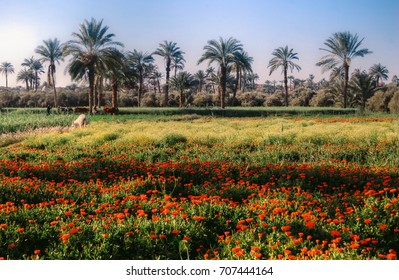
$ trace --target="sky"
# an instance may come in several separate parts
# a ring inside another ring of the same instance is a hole
[[[45,39],[58,38],[62,43],[72,39],[71,32],[78,32],[79,26],[85,19],[103,19],[103,24],[109,26],[109,32],[115,34],[114,40],[123,43],[125,52],[135,50],[153,53],[164,40],[176,42],[184,53],[186,71],[193,73],[201,69],[205,70],[208,66],[207,61],[197,65],[197,61],[201,56],[208,41],[213,39],[234,37],[242,43],[245,51],[254,59],[252,66],[254,72],[260,76],[258,83],[263,83],[267,80],[282,81],[282,73],[277,71],[270,75],[267,66],[275,48],[287,46],[297,52],[299,60],[295,62],[303,69],[299,72],[295,70],[292,74],[295,78],[306,79],[312,73],[315,77],[315,81],[328,77],[330,73],[322,73],[321,68],[315,65],[325,53],[321,49],[325,41],[336,32],[349,31],[364,39],[361,46],[368,49],[374,53],[352,60],[351,69],[368,70],[373,64],[380,63],[389,69],[389,82],[394,74],[399,76],[399,0],[210,0],[56,0],[0,0],[0,63],[5,61],[12,62],[16,73],[9,76],[9,86],[24,85],[16,82],[17,73],[22,69],[21,64],[25,58],[39,57],[34,51]],[[70,58],[66,57],[64,62],[57,66],[57,85],[64,86],[72,83],[64,69]],[[165,72],[164,62],[160,56],[153,56],[161,72]],[[5,86],[5,77],[0,75],[0,86]],[[42,81],[46,80],[46,75],[42,74]]]

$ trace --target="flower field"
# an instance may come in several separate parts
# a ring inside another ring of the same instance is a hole
[[[399,239],[399,119],[394,117],[357,117],[217,118],[131,120],[116,116],[111,118],[91,122],[88,128],[69,130],[60,130],[33,135],[0,149],[0,258],[6,259],[230,259],[398,259]]]

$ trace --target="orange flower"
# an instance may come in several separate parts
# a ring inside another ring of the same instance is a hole
[[[315,227],[315,223],[311,221],[307,221],[309,222],[306,222],[305,226],[309,229],[313,229]]]
[[[387,227],[387,225],[385,224],[381,224],[379,228],[381,230],[385,230]]]
[[[67,211],[64,213],[67,217],[68,216],[72,215],[72,211]]]
[[[287,225],[288,226],[283,226],[280,228],[284,231],[289,231],[291,228],[291,226]]]
[[[117,216],[116,217],[119,219],[124,219],[125,216],[124,213],[119,213],[115,215]]]
[[[39,255],[41,251],[40,249],[36,249],[35,251],[34,249],[34,254],[37,255]]]
[[[369,224],[373,221],[370,219],[366,219],[365,218],[364,223],[368,225]]]
[[[331,236],[336,237],[340,237],[341,235],[341,233],[340,232],[336,230],[332,230],[330,233]]]
[[[24,228],[20,228],[16,231],[19,233],[25,232],[24,231],[25,229]]]
[[[176,229],[174,230],[172,230],[172,234],[176,235],[180,233],[180,231]]]
[[[361,246],[357,243],[354,243],[349,246],[351,249],[356,249],[360,247]]]
[[[59,223],[57,222],[59,221],[53,221],[49,223],[51,224],[49,225],[53,226]]]
[[[260,253],[256,253],[254,254],[255,258],[260,259],[262,256],[262,254]]]

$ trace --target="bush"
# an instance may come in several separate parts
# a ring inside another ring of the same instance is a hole
[[[265,93],[254,91],[250,92],[246,92],[238,94],[237,97],[238,101],[240,102],[242,106],[248,106],[252,107],[257,106],[262,106],[264,103],[267,95]]]
[[[193,100],[192,104],[197,107],[206,107],[211,106],[213,105],[212,96],[211,94],[200,92],[202,93],[199,93],[195,94]]]
[[[284,102],[284,98],[282,94],[280,93],[275,93],[267,97],[266,98],[263,104],[263,106],[272,107],[279,107],[283,106]]]
[[[332,107],[335,105],[334,96],[330,93],[324,89],[317,91],[310,101],[310,106],[317,107]]]
[[[389,109],[388,105],[393,96],[393,93],[389,92],[385,92],[381,90],[378,90],[373,96],[369,98],[366,104],[366,109],[372,112],[389,112]]]
[[[388,105],[389,111],[392,113],[399,113],[399,91],[396,91],[390,101]]]

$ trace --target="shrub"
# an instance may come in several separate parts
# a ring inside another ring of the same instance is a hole
[[[204,107],[211,106],[213,105],[212,96],[211,94],[200,92],[202,93],[199,93],[195,94],[192,103],[193,105],[199,107]]]
[[[310,106],[317,107],[333,107],[335,104],[334,97],[331,93],[324,89],[317,91],[313,97],[310,101]]]

